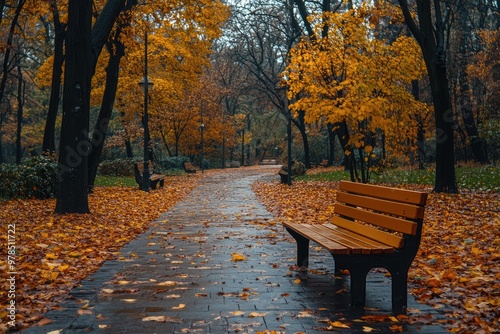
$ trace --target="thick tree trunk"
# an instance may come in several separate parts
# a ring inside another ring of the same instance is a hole
[[[446,70],[446,66],[435,55],[437,54],[428,51],[424,56],[429,74],[434,107],[434,113],[436,125],[436,170],[434,192],[458,193],[458,189],[456,183],[455,170],[454,165],[455,161],[454,150],[454,132],[453,128],[455,123],[451,107],[451,100]]]
[[[55,142],[55,127],[60,100],[61,80],[63,71],[62,68],[64,61],[64,42],[66,30],[66,25],[60,22],[58,8],[55,0],[52,1],[55,33],[54,50],[54,56],[52,76],[51,91],[49,106],[44,132],[42,148],[42,152],[52,153],[56,151]]]
[[[72,213],[89,213],[88,198],[88,175],[87,162],[91,147],[88,137],[88,132],[90,101],[92,54],[91,31],[92,9],[92,0],[70,0],[68,8],[68,27],[66,39],[66,59],[63,98],[63,114],[59,152],[58,169],[58,181],[57,200],[55,212],[59,214]]]
[[[453,128],[455,124],[451,106],[451,97],[449,91],[449,84],[446,69],[444,30],[441,11],[439,2],[434,2],[434,13],[431,9],[431,0],[423,0],[417,2],[417,13],[419,26],[416,24],[411,14],[406,0],[399,0],[400,6],[403,12],[407,25],[420,46],[427,69],[431,88],[431,92],[433,100],[436,131],[436,167],[434,191],[439,192],[457,193],[458,189],[456,184],[455,169],[454,165],[455,161],[454,150],[454,133]],[[435,27],[432,22],[433,17],[436,20]]]

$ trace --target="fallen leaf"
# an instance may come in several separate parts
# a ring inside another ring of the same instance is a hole
[[[184,309],[186,305],[181,303],[182,304],[180,304],[177,306],[171,308],[171,309],[176,310]]]
[[[231,261],[236,261],[234,262],[241,261],[245,261],[246,259],[246,258],[243,254],[237,253],[232,253],[232,256]]]
[[[351,328],[348,325],[343,323],[339,321],[333,321],[335,322],[330,322],[330,326],[334,327],[335,328]]]

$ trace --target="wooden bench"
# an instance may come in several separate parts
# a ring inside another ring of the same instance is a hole
[[[263,159],[258,163],[261,165],[275,165],[277,164],[277,160],[275,159]]]
[[[320,164],[319,162],[319,166],[323,167],[327,167],[328,165],[328,160],[322,160]]]
[[[196,173],[198,169],[198,168],[194,166],[191,162],[187,161],[185,162],[184,163],[184,168],[187,173]]]
[[[409,268],[418,250],[421,237],[425,204],[427,197],[427,193],[365,184],[342,181],[336,196],[336,203],[334,209],[336,215],[330,223],[313,225],[285,222],[284,226],[297,242],[297,265],[307,267],[308,263],[309,241],[313,241],[328,250],[333,256],[337,273],[341,270],[349,270],[351,280],[350,287],[350,297],[351,307],[364,307],[366,294],[366,278],[369,271],[373,268],[386,268],[392,276],[392,308],[397,312],[404,312],[407,306],[407,278]]]
[[[164,187],[164,183],[165,175],[159,174],[154,173],[154,166],[151,160],[148,164],[148,169],[150,177],[149,176],[151,190],[152,189],[156,189],[158,183],[160,187]],[[140,189],[142,189],[143,178],[144,172],[144,163],[140,162],[140,163],[135,162],[137,163],[134,163],[134,169],[135,179],[138,184]]]

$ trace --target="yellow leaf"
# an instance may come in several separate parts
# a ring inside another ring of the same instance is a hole
[[[174,307],[171,308],[174,310],[184,309],[186,305],[184,304],[179,304],[178,306]]]
[[[47,253],[45,257],[50,260],[55,259],[59,258],[58,257],[56,254],[52,253]]]
[[[70,257],[76,258],[81,256],[81,253],[75,251],[68,254]]]
[[[234,311],[229,313],[233,316],[240,316],[246,313],[242,311]]]
[[[349,326],[339,321],[333,321],[335,322],[330,322],[330,326],[332,327],[339,328],[350,328]]]
[[[242,261],[246,260],[246,257],[243,255],[239,253],[232,253],[232,256],[231,261]]]
[[[62,272],[66,271],[69,267],[69,265],[68,264],[64,264],[60,266],[59,265],[58,269],[61,273]]]
[[[261,313],[256,312],[252,312],[247,316],[251,318],[256,317],[264,317],[268,314],[267,312]]]

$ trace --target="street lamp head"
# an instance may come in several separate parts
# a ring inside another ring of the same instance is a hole
[[[146,86],[146,84],[148,88],[147,88],[149,92],[153,87],[153,83],[149,77],[143,77],[138,83],[142,91],[145,92]]]

